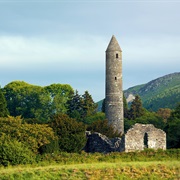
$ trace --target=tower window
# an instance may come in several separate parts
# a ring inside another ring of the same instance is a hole
[[[116,53],[116,58],[118,58],[118,53]]]
[[[117,77],[115,77],[115,80],[117,80]]]

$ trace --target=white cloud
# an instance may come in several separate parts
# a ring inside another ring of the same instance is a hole
[[[2,81],[1,84],[6,84],[11,81],[17,79],[39,84],[50,84],[54,82],[65,83],[69,83],[76,89],[81,91],[88,90],[92,93],[96,100],[100,99],[104,97],[105,65],[105,52],[111,37],[106,38],[97,36],[71,35],[71,37],[63,37],[63,36],[56,38],[50,37],[46,37],[11,36],[0,36],[0,65]],[[177,71],[180,65],[180,37],[173,37],[162,36],[157,38],[145,37],[140,37],[121,39],[120,37],[116,37],[123,51],[123,77],[124,89],[136,84],[145,83],[154,78]],[[7,73],[2,74],[2,70]]]
[[[136,37],[129,40],[127,38],[126,42],[123,42],[123,49],[124,62],[125,64],[130,62],[133,64],[131,65],[140,64],[144,65],[142,64],[149,65],[147,64],[161,65],[170,64],[174,63],[175,67],[179,62],[180,64],[180,51],[179,53],[180,45],[180,37],[170,37],[166,36],[162,37],[162,36],[158,38],[150,38],[152,37],[146,38],[142,37],[140,38]]]
[[[104,57],[100,55],[104,55],[104,51],[103,47],[104,43],[103,39],[89,36],[90,37],[83,38],[77,37],[61,41],[56,40],[56,41],[50,39],[44,38],[36,38],[17,36],[0,36],[0,64],[1,68],[4,67],[24,67],[36,65],[41,64],[47,65],[55,63],[61,64],[63,66],[69,66],[71,62],[72,65],[78,67],[78,62],[80,66],[85,68],[88,64],[89,69],[93,62],[99,63],[96,60]]]

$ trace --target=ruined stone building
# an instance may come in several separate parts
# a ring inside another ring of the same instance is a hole
[[[151,124],[141,124],[137,123],[124,134],[124,124],[123,101],[122,77],[122,51],[114,35],[112,37],[106,51],[106,86],[105,90],[106,94],[105,101],[105,114],[109,124],[113,126],[114,130],[121,134],[122,136],[121,138],[117,137],[117,138],[110,139],[103,135],[99,133],[95,133],[87,132],[87,142],[84,148],[85,152],[101,152],[105,153],[117,151],[120,152],[124,151],[126,152],[140,150],[144,150],[144,148],[162,149],[166,149],[166,133],[162,130],[156,128]]]
[[[127,153],[128,152],[136,150],[143,150],[146,148],[158,149],[162,149],[165,150],[166,148],[166,134],[163,130],[155,128],[154,125],[150,124],[141,124],[137,123],[131,128],[130,128],[124,136],[124,149]]]
[[[86,145],[84,149],[87,152],[99,152],[103,153],[116,152],[124,152],[140,151],[146,149],[144,148],[161,149],[165,150],[166,148],[166,134],[163,130],[155,128],[152,124],[142,124],[136,123],[133,127],[128,130],[120,139],[120,137],[112,138],[111,139],[107,137],[106,136],[96,132],[91,134],[89,131],[87,134],[87,141]]]

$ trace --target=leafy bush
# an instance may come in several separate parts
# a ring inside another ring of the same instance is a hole
[[[59,142],[57,137],[54,141],[53,139],[49,144],[46,144],[40,147],[39,151],[41,154],[48,153],[54,153],[59,152]]]
[[[59,145],[60,151],[69,152],[79,152],[85,145],[86,140],[85,133],[85,127],[83,123],[78,122],[74,119],[70,118],[68,115],[62,114],[58,114],[52,117],[52,122],[51,120],[50,125],[54,130],[54,131],[58,137],[59,141]]]
[[[56,138],[54,134],[53,129],[51,128],[46,124],[32,124],[22,123],[22,119],[19,117],[12,117],[10,116],[6,118],[0,118],[0,137],[3,133],[8,135],[12,138],[16,139],[20,142],[27,145],[33,152],[38,153],[39,148],[44,145],[49,143]]]
[[[105,118],[105,114],[102,112],[98,112],[94,114],[83,119],[83,122],[86,124],[91,124],[96,121],[99,120],[104,120]]]
[[[175,109],[176,110],[172,111],[170,118],[167,121],[167,127],[166,125],[165,130],[167,134],[167,144],[168,148],[180,148],[180,102]]]
[[[7,135],[3,134],[0,138],[0,164],[4,166],[12,165],[25,164],[34,162],[35,156],[35,154],[24,144],[20,142],[15,139],[14,139]]]

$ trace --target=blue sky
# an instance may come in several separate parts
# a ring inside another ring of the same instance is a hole
[[[112,36],[114,34],[123,52],[123,90],[135,85],[142,84],[159,77],[167,74],[180,71],[180,1],[145,1],[122,1],[118,0],[114,1],[87,1],[33,0],[0,0],[0,84],[2,87],[14,80],[21,80],[29,83],[43,86],[55,83],[69,84],[82,95],[87,89],[95,101],[103,99],[105,92],[105,51]]]

